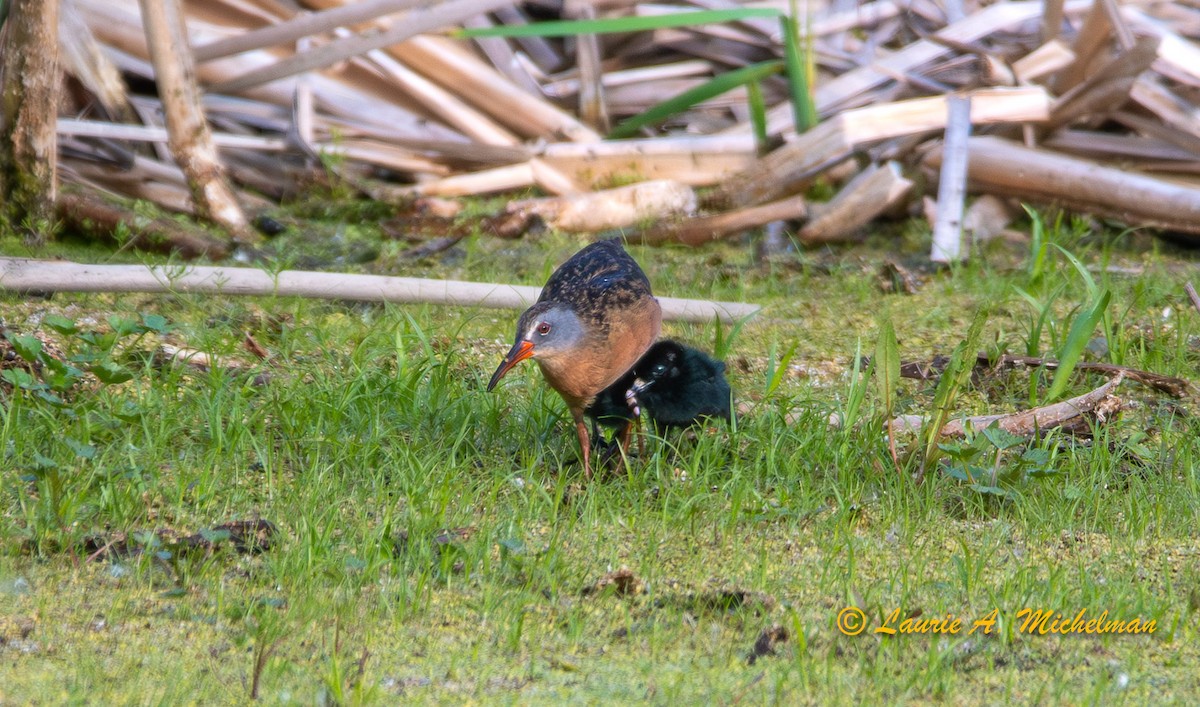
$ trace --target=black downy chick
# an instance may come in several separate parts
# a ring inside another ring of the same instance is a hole
[[[663,340],[654,344],[629,372],[599,394],[586,413],[595,423],[620,430],[618,434],[626,434],[630,426],[643,412],[658,429],[689,426],[704,418],[715,417],[728,421],[731,416],[731,390],[724,374],[725,364],[713,359],[701,351],[672,340]]]

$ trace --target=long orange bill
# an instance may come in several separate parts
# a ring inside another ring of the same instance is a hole
[[[532,357],[534,352],[534,346],[532,342],[528,341],[518,341],[512,348],[494,373],[487,387],[487,391],[491,391],[502,377],[510,370],[522,361]]]

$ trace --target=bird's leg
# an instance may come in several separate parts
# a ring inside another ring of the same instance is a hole
[[[585,474],[585,478],[591,478],[590,455],[590,442],[587,427],[581,411],[575,415],[576,428],[581,447]]]
[[[617,439],[618,449],[625,454],[628,454],[628,451],[633,422],[627,422],[618,434]]]
[[[639,446],[639,457],[644,458],[645,454],[644,436],[641,421],[640,415],[636,415],[633,420],[626,422],[620,431],[617,436],[617,442],[620,450],[628,454],[631,436],[636,436]]]

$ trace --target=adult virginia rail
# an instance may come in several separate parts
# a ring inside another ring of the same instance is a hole
[[[564,399],[574,420],[582,451],[585,474],[591,476],[589,435],[583,415],[599,393],[611,385],[634,365],[658,337],[661,326],[661,307],[654,297],[647,276],[616,239],[596,242],[582,249],[559,267],[546,282],[536,303],[519,317],[514,344],[490,380],[486,390],[491,391],[502,377],[522,360],[532,358],[537,362],[545,379]]]
[[[702,351],[672,340],[656,342],[627,373],[599,394],[586,411],[587,415],[603,425],[618,430],[618,438],[626,436],[640,414],[645,414],[658,429],[689,426],[705,418],[714,417],[728,421],[731,416],[731,390],[724,374],[725,364],[710,357]]]

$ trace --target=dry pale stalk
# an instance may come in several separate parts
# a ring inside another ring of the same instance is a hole
[[[945,128],[948,114],[947,95],[882,104],[846,111],[778,148],[724,185],[717,200],[736,205],[748,205],[772,200],[801,190],[824,169],[848,157],[859,146],[871,142]],[[1035,87],[981,89],[967,94],[971,101],[970,119],[977,124],[1039,122],[1049,117],[1050,99],[1044,88]]]
[[[551,227],[568,232],[592,233],[610,230],[631,228],[647,221],[679,219],[693,215],[697,207],[696,193],[688,186],[667,180],[653,180],[611,189],[580,194],[515,201],[509,204],[498,221],[510,224],[513,231],[498,233],[504,237],[517,237],[523,234],[526,225],[535,217]]]
[[[971,120],[971,99],[964,96],[949,96],[947,104],[947,116],[943,152],[944,156],[939,177],[938,198],[932,236],[931,261],[942,263],[956,262],[964,258],[962,222],[965,206],[967,167],[968,163],[967,140],[970,136]]]
[[[847,240],[860,229],[876,217],[890,209],[911,190],[913,183],[902,175],[899,165],[893,161],[880,166],[871,165],[843,187],[833,199],[826,203],[811,206],[809,220],[796,235],[803,244],[816,244]]]
[[[808,212],[808,203],[806,197],[799,195],[764,204],[700,218],[687,219],[681,223],[662,223],[643,232],[640,237],[642,243],[655,245],[667,243],[679,243],[691,246],[698,246],[777,221],[806,219]]]
[[[1106,166],[1091,161],[1026,147],[1021,144],[989,136],[979,136],[968,139],[969,160],[968,175],[973,191],[1016,197],[1037,202],[1052,202],[1086,213],[1102,214],[1132,224],[1157,226],[1191,234],[1200,234],[1200,188]],[[926,159],[931,166],[941,166],[942,153],[935,149]]]
[[[99,292],[202,293],[226,295],[283,296],[368,302],[423,303],[509,309],[523,309],[535,302],[540,292],[539,287],[431,279],[285,270],[274,274],[255,268],[179,266],[99,265],[0,257],[0,289],[19,292]],[[715,317],[727,323],[756,314],[760,308],[752,304],[658,297],[665,320],[711,322]]]
[[[954,420],[944,425],[939,433],[941,437],[963,437],[969,430],[980,431],[994,424],[1003,430],[1015,435],[1028,437],[1050,429],[1071,425],[1089,416],[1095,417],[1099,422],[1103,422],[1120,411],[1121,401],[1111,394],[1124,379],[1124,375],[1119,373],[1101,387],[1082,395],[1062,402],[1009,414],[977,416]],[[919,431],[925,417],[920,415],[903,415],[891,420],[896,433]]]
[[[230,232],[237,241],[252,242],[259,239],[250,227],[228,183],[204,115],[193,62],[188,49],[188,42],[182,7],[179,0],[139,0],[147,43],[154,66],[157,89],[165,112],[171,153],[186,176],[197,214],[216,223]]]

